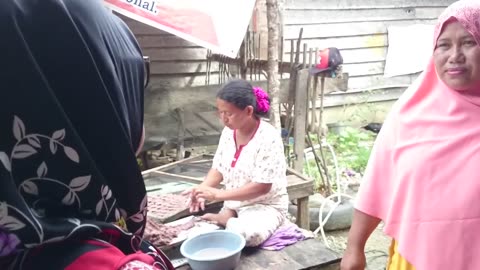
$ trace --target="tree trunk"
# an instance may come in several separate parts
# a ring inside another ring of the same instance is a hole
[[[279,58],[278,60],[279,52],[279,27],[280,29],[279,20],[279,9],[277,0],[266,0],[267,8],[268,37],[268,69],[267,73],[268,77],[268,91],[271,101],[271,113],[270,118],[272,125],[280,131],[281,128],[280,123],[280,112],[279,95],[279,83],[278,66]]]

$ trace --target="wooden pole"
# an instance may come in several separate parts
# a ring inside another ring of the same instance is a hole
[[[307,88],[308,93],[307,98],[308,96],[307,108],[309,113],[308,114],[309,119],[307,122],[307,130],[310,131],[314,130],[315,121],[316,117],[315,102],[315,98],[313,94],[312,93],[312,77],[310,73],[309,72]],[[310,69],[312,66],[313,49],[309,47],[308,58],[308,63],[307,67]],[[312,106],[310,108],[310,104],[311,102]]]
[[[293,40],[291,46],[290,74],[289,83],[289,89],[287,115],[286,127],[288,130],[288,134],[287,138],[289,138],[293,128],[294,121],[292,117],[295,117],[294,115],[292,116],[291,113],[293,107],[295,103],[295,93],[297,78],[297,66],[300,60],[300,49],[303,33],[303,28],[301,28],[299,32],[299,36],[297,40],[296,47],[297,48],[293,49]],[[292,61],[294,52],[296,57]]]
[[[185,148],[184,150],[185,129],[184,112],[182,109],[178,108],[175,111],[178,117],[178,136],[176,156],[176,161],[181,160],[184,158]]]
[[[278,61],[279,41],[279,11],[278,4],[277,0],[266,0],[267,10],[268,36],[268,69],[267,73],[268,79],[268,91],[271,101],[271,113],[270,118],[271,122],[278,130],[278,132],[281,132],[280,117],[280,113],[279,90],[280,87],[278,71],[278,67],[279,59]]]
[[[307,83],[309,75],[308,69],[303,69],[298,72],[296,78],[296,84],[294,112],[295,121],[294,132],[294,149],[295,159],[293,163],[294,170],[302,173],[304,164],[304,155],[306,132],[308,108],[308,94]],[[309,197],[306,197],[297,199],[298,208],[297,223],[301,228],[309,228],[309,210],[308,212]]]
[[[300,172],[304,172],[303,171],[304,156],[303,155],[305,147],[306,125],[307,117],[307,89],[308,69],[303,69],[298,71],[296,84],[295,99],[294,114],[295,118],[294,133],[294,155],[295,153],[294,169]]]

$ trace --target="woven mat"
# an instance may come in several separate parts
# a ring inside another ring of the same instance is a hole
[[[176,194],[157,194],[155,195],[148,195],[148,215],[155,219],[156,219],[162,222],[179,213],[185,211],[189,211],[186,203],[187,199],[187,196]]]
[[[173,225],[167,225],[156,222],[150,218],[147,218],[147,221],[144,235],[145,239],[151,242],[155,246],[159,248],[165,246],[171,245],[173,239],[174,239],[178,236],[180,232],[187,230],[195,226],[195,222],[193,219],[185,224]]]

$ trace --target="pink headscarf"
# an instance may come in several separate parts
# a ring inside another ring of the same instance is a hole
[[[376,141],[357,200],[356,209],[385,221],[385,232],[397,241],[400,254],[419,270],[431,270],[480,269],[480,98],[450,89],[438,78],[432,59],[427,68],[397,102],[388,117]],[[440,17],[435,33],[435,43],[446,22],[453,17],[465,27],[480,44],[480,1],[464,1],[453,3]]]

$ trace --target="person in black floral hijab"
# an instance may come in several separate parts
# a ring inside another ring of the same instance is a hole
[[[146,189],[134,154],[142,145],[143,125],[144,64],[141,51],[133,35],[123,22],[104,7],[101,0],[1,0],[0,5],[0,89],[0,269],[128,269],[133,265],[139,269],[173,269],[168,259],[142,239],[146,218]]]

